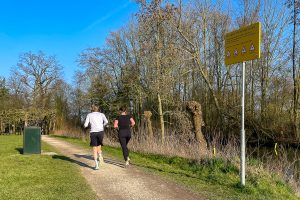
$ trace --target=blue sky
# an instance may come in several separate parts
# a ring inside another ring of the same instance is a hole
[[[56,55],[57,59],[63,67],[64,78],[71,84],[74,71],[78,68],[76,61],[81,51],[89,47],[100,47],[105,43],[105,39],[111,31],[115,31],[126,24],[132,15],[137,12],[138,7],[132,0],[42,0],[0,0],[0,76],[9,77],[11,67],[16,65],[20,54],[26,52],[35,52],[41,50],[48,55]]]

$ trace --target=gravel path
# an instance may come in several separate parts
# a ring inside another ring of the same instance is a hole
[[[104,165],[100,167],[100,170],[93,170],[94,162],[91,153],[87,150],[63,141],[43,135],[41,140],[57,148],[65,156],[54,155],[53,158],[66,160],[78,164],[83,175],[101,200],[121,200],[125,199],[136,200],[190,200],[205,199],[192,193],[173,183],[166,181],[159,177],[145,173],[136,167],[132,166],[128,168],[124,168],[124,163],[104,157],[105,162]]]

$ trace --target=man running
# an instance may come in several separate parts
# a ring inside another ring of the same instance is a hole
[[[86,129],[90,124],[90,146],[92,146],[93,150],[93,155],[95,163],[95,170],[99,170],[99,163],[100,162],[101,166],[104,162],[102,154],[101,146],[103,146],[104,128],[104,126],[109,122],[104,114],[99,112],[99,108],[98,106],[93,104],[91,107],[91,113],[88,114],[85,121],[84,126]],[[99,160],[100,161],[98,163],[98,158]]]

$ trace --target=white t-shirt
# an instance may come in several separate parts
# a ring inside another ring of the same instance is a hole
[[[90,132],[99,132],[104,130],[104,126],[108,123],[108,121],[104,114],[99,112],[92,112],[87,115],[84,125],[85,128],[88,127],[89,123],[91,125],[91,129]]]

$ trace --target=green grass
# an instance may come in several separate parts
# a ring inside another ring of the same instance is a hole
[[[261,199],[265,200],[270,199],[300,199],[296,196],[291,188],[276,176],[268,174],[265,172],[259,173],[259,175],[248,175],[246,178],[246,186],[244,187],[240,186],[239,170],[233,165],[220,159],[204,160],[199,162],[178,157],[168,157],[161,155],[148,154],[135,152],[131,152],[130,155],[133,164],[142,168],[147,171],[174,181],[195,192],[199,193],[203,196],[209,199]],[[117,159],[122,160],[122,154],[120,148],[105,146],[103,147],[104,155]],[[88,141],[83,141],[79,139],[54,136],[85,148],[89,148]]]
[[[24,200],[43,199],[65,199],[63,200],[72,199],[97,199],[97,197],[80,173],[79,168],[67,160],[69,159],[59,154],[54,156],[44,155],[24,155],[19,153],[22,151],[22,136],[11,135],[9,136],[0,136],[0,199],[12,199],[16,200],[20,199]],[[56,152],[56,150],[42,142],[42,152]]]

